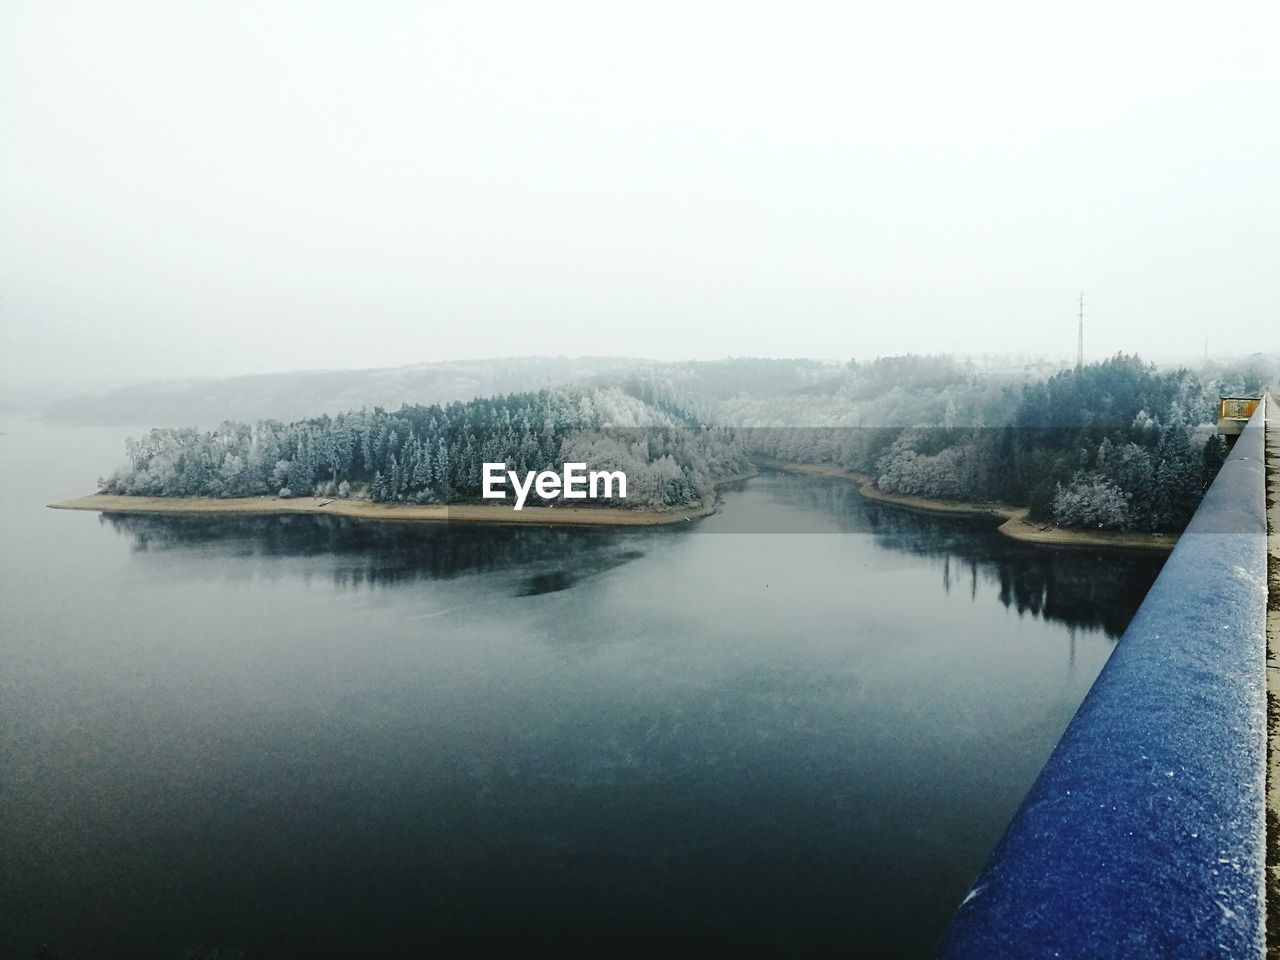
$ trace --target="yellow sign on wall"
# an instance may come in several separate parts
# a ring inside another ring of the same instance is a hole
[[[1252,415],[1260,403],[1260,398],[1220,397],[1219,419],[1239,419],[1248,420]]]

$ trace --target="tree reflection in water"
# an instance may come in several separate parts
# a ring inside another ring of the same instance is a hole
[[[644,555],[647,530],[630,530],[625,537],[608,528],[573,528],[472,524],[374,522],[340,516],[200,514],[106,514],[101,519],[118,533],[132,538],[135,552],[195,551],[243,561],[298,559],[324,560],[338,588],[383,587],[402,585],[423,579],[445,580],[462,575],[527,570],[530,575],[521,581],[517,593],[528,595],[566,589],[588,573],[599,573]],[[262,564],[242,564],[239,569],[247,576],[260,574]]]
[[[698,525],[648,529],[373,522],[338,516],[296,515],[214,515],[104,514],[101,521],[133,540],[133,549],[141,554],[178,550],[240,560],[319,559],[339,588],[375,588],[477,573],[515,573],[514,594],[534,595],[567,589],[586,577],[643,557],[659,537],[686,536],[715,528]],[[995,586],[1000,602],[1016,611],[1119,638],[1163,565],[1162,556],[1049,549],[1017,543],[996,533],[990,522],[951,519],[897,510],[866,501],[849,483],[837,480],[764,475],[752,484],[785,512],[770,517],[765,530],[787,533],[776,524],[777,516],[819,517],[826,532],[871,534],[881,548],[939,560],[943,590],[965,589],[975,601],[981,584]],[[245,562],[234,567],[247,576],[261,576],[271,565]],[[741,517],[734,532],[755,532],[751,516]]]
[[[838,522],[840,531],[872,533],[884,548],[941,560],[941,583],[948,592],[963,585],[975,601],[980,583],[996,586],[1000,602],[1017,611],[1085,630],[1101,630],[1114,639],[1124,632],[1163,566],[1165,555],[1046,547],[1020,543],[996,532],[997,521],[949,518],[894,508],[868,501],[849,483],[839,480],[823,480],[808,484],[781,484],[769,491],[780,503],[820,512]]]

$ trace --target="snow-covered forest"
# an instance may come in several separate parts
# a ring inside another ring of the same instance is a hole
[[[1031,507],[1032,517],[1070,527],[1155,531],[1179,530],[1186,524],[1226,453],[1214,430],[1218,395],[1256,395],[1280,381],[1280,365],[1269,358],[1195,373],[1184,368],[1163,372],[1133,356],[1120,356],[1041,378],[1026,370],[979,370],[971,363],[936,357],[897,357],[849,366],[842,377],[775,399],[743,395],[722,404],[723,422],[755,429],[746,434],[751,451],[784,460],[831,463],[871,475],[881,490],[933,498],[1004,501]]]
[[[1266,358],[1225,367],[1160,371],[1136,357],[1121,356],[1057,373],[1034,363],[910,356],[840,364],[820,361],[747,359],[710,362],[632,364],[572,386],[391,410],[377,407],[293,421],[224,422],[214,430],[164,428],[127,443],[128,463],[100,484],[105,492],[162,496],[316,495],[418,503],[465,502],[479,498],[482,462],[505,462],[516,471],[559,469],[566,460],[627,473],[629,508],[688,506],[709,495],[717,480],[749,471],[751,456],[837,465],[871,475],[883,490],[936,498],[998,500],[1030,506],[1033,517],[1071,527],[1160,531],[1183,527],[1226,453],[1212,429],[1218,394],[1256,394],[1280,381],[1280,364]]]
[[[732,430],[698,427],[614,387],[606,389],[547,390],[431,406],[405,406],[394,412],[378,408],[281,424],[271,419],[251,424],[226,421],[214,430],[159,428],[126,444],[128,463],[100,483],[105,492],[136,495],[233,497],[262,495],[355,497],[411,503],[463,502],[480,498],[482,462],[504,462],[517,471],[559,470],[563,462],[584,462],[592,469],[623,470],[628,478],[628,497],[615,505],[636,508],[674,507],[699,502],[720,478],[743,473],[751,467]]]

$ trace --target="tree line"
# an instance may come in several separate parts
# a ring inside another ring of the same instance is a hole
[[[585,462],[590,469],[622,470],[628,476],[628,497],[617,506],[657,508],[691,505],[710,493],[717,479],[746,472],[751,466],[733,431],[694,424],[614,387],[605,389],[545,390],[435,405],[406,405],[395,411],[377,408],[283,423],[266,419],[253,424],[225,421],[215,429],[159,428],[126,443],[127,464],[99,483],[105,493],[174,497],[315,496],[368,498],[378,502],[453,503],[480,499],[483,462],[499,462],[518,472],[560,469],[564,462]]]
[[[825,421],[843,416],[847,426],[808,429],[773,426],[754,435],[756,450],[785,459],[832,462],[871,475],[879,489],[931,498],[1004,501],[1029,506],[1032,518],[1067,526],[1118,530],[1173,531],[1184,527],[1226,456],[1225,445],[1215,432],[1217,390],[1261,392],[1264,382],[1203,381],[1185,368],[1162,373],[1137,357],[1122,355],[1038,380],[1001,383],[959,364],[939,365],[938,358],[920,358],[928,376],[912,378],[910,358],[895,358],[887,371],[872,370],[855,391],[835,390],[826,400]],[[920,414],[912,426],[875,426],[877,415],[909,421],[905,406],[914,402]]]
[[[628,507],[657,508],[687,506],[709,495],[716,480],[748,471],[750,455],[835,464],[871,475],[883,490],[934,498],[1005,501],[1029,506],[1033,518],[1071,527],[1156,531],[1182,529],[1220,465],[1226,450],[1212,429],[1218,393],[1257,394],[1280,378],[1267,357],[1226,368],[1160,371],[1134,356],[1121,355],[1047,376],[1043,363],[976,363],[945,357],[893,357],[843,364],[798,360],[743,360],[657,364],[580,385],[438,404],[366,409],[294,421],[224,422],[215,430],[159,429],[127,444],[128,464],[100,483],[105,492],[163,496],[317,495],[415,503],[453,503],[479,499],[482,463],[500,461],[516,471],[555,469],[570,461],[628,474]]]

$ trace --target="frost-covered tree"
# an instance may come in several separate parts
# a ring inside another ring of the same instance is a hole
[[[1059,485],[1053,500],[1053,518],[1060,526],[1112,530],[1127,530],[1132,528],[1132,516],[1129,505],[1129,497],[1109,479],[1096,473],[1079,473],[1068,486]]]

